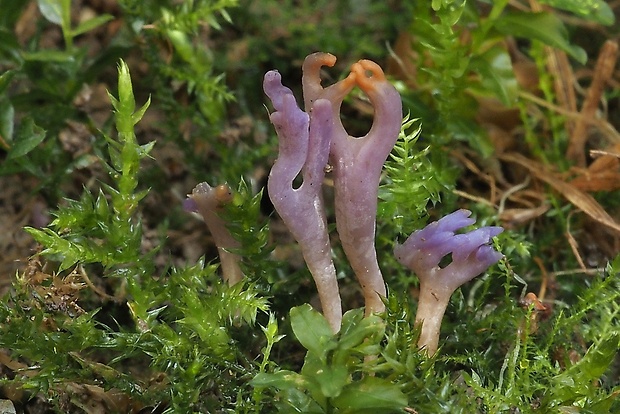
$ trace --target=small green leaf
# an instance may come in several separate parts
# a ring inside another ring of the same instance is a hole
[[[347,351],[358,346],[368,339],[371,343],[375,343],[381,339],[385,331],[385,323],[383,319],[375,315],[371,315],[364,318],[360,308],[346,312],[343,318],[342,329],[340,333],[340,338],[338,342],[338,351]]]
[[[618,351],[620,344],[620,334],[614,333],[595,345],[591,346],[581,360],[560,374],[553,378],[553,382],[558,386],[552,388],[557,391],[551,396],[552,400],[562,402],[573,400],[583,396],[589,395],[595,384],[605,372],[613,361]]]
[[[84,22],[80,24],[70,32],[74,37],[92,30],[99,26],[104,24],[114,19],[114,16],[108,14],[104,14],[91,19]]]
[[[134,113],[135,107],[135,101],[130,73],[127,65],[121,58],[118,68],[118,76],[119,74],[118,83],[118,108],[115,104],[115,109],[121,114],[119,115],[127,116]],[[128,131],[119,129],[119,131],[124,133]]]
[[[71,53],[66,51],[52,50],[41,50],[36,52],[22,52],[21,56],[25,61],[42,62],[69,63],[74,62],[75,56]]]
[[[274,387],[282,390],[291,389],[306,389],[306,379],[301,375],[292,371],[284,370],[273,373],[258,373],[250,382],[250,384],[255,387]]]
[[[304,389],[311,397],[311,398],[322,406],[325,406],[326,402],[326,397],[323,392],[320,382],[317,376],[329,367],[326,357],[315,352],[308,351],[305,357],[303,366],[300,373],[306,381]]]
[[[333,348],[333,342],[331,345],[334,336],[328,323],[324,316],[314,310],[309,304],[305,304],[291,309],[290,313],[293,332],[301,344],[309,351],[314,353],[319,356],[324,356],[329,349]]]
[[[13,106],[9,100],[5,96],[0,96],[0,145],[4,146],[3,143],[10,143],[13,137],[14,121],[14,110]]]
[[[548,5],[555,8],[565,10],[573,13],[581,17],[600,24],[610,26],[615,22],[615,17],[612,9],[605,1],[601,0],[540,0],[540,3]]]
[[[328,366],[324,367],[320,372],[317,372],[315,377],[317,382],[320,384],[320,388],[323,395],[328,398],[333,398],[340,395],[344,386],[345,386],[349,377],[349,374],[345,366],[341,365],[332,367]]]
[[[57,236],[52,230],[48,229],[44,229],[42,230],[30,227],[25,227],[24,230],[28,233],[39,243],[45,246],[53,244],[55,239]]]
[[[382,410],[402,410],[408,403],[407,397],[402,392],[397,385],[383,379],[375,377],[365,377],[360,381],[354,382],[346,386],[338,397],[333,400],[333,405],[342,410],[341,413],[376,413]]]
[[[57,0],[37,0],[38,7],[42,15],[49,21],[53,23],[58,25],[62,25],[62,6],[61,1]]]
[[[58,271],[62,271],[69,268],[79,261],[88,262],[92,257],[91,253],[85,245],[76,244],[62,238],[59,234],[48,228],[44,228],[41,230],[29,227],[23,229],[30,234],[38,243],[45,247],[41,254],[56,256],[55,259],[61,261]]]
[[[538,13],[516,12],[501,16],[494,24],[497,30],[504,34],[541,41],[545,44],[559,49],[564,51],[581,63],[585,63],[587,59],[587,54],[583,49],[570,43],[568,39],[568,33],[563,23],[558,17],[553,14],[544,12]]]
[[[186,34],[179,30],[167,30],[166,33],[168,38],[181,58],[187,62],[192,62],[196,60],[196,52],[189,38]]]
[[[479,375],[476,371],[472,371],[471,376],[466,372],[462,372],[463,377],[464,376],[466,384],[470,386],[483,387],[483,383],[482,380]]]
[[[466,2],[465,0],[440,0],[443,4],[439,7],[435,8],[437,5],[435,1],[433,1],[433,8],[437,13],[442,22],[446,26],[452,26],[458,23],[464,10],[465,10]]]
[[[232,24],[232,20],[229,14],[226,9],[221,9],[219,12],[220,14],[226,22]]]
[[[23,120],[15,134],[14,140],[11,148],[9,152],[8,159],[14,159],[23,156],[27,154],[43,141],[46,135],[46,131],[36,125],[31,117],[25,117]]]
[[[98,217],[104,219],[108,217],[110,213],[110,209],[106,198],[105,197],[104,193],[103,193],[100,188],[99,193],[97,199],[95,203],[95,209]]]
[[[13,70],[8,70],[1,75],[0,76],[0,94],[5,92],[8,87],[9,84],[16,72]]]
[[[599,399],[591,404],[588,408],[590,409],[590,412],[597,413],[606,413],[611,412],[611,406],[617,401],[620,396],[620,387],[616,387],[609,395],[603,395],[598,397]]]
[[[273,313],[269,313],[269,318],[268,323],[266,327],[261,325],[259,325],[261,329],[264,333],[268,343],[275,344],[287,336],[285,335],[278,335],[278,325],[276,317]]]
[[[141,120],[149,106],[150,106],[151,100],[150,95],[149,97],[143,106],[137,110],[137,111],[132,114],[132,121],[134,125],[138,123]],[[154,144],[154,142],[151,143],[151,149]],[[150,147],[149,150],[150,152]]]
[[[221,26],[217,20],[213,15],[208,15],[204,17],[208,25],[212,27],[216,30],[218,30],[218,31],[222,29]]]
[[[483,54],[472,59],[470,68],[480,75],[480,82],[484,88],[484,92],[492,92],[505,106],[513,106],[517,98],[518,88],[510,57],[505,50],[498,48],[492,48]]]

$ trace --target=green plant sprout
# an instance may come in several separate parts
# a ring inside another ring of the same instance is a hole
[[[294,334],[307,351],[303,366],[300,373],[287,370],[280,370],[273,373],[259,373],[252,381],[253,386],[261,388],[270,387],[280,390],[275,405],[280,412],[334,412],[351,413],[396,412],[407,404],[407,398],[396,384],[376,376],[365,376],[361,379],[355,380],[364,372],[368,372],[376,362],[369,362],[366,357],[376,355],[385,331],[385,324],[380,317],[373,315],[364,318],[361,309],[349,311],[343,316],[341,331],[335,336],[324,317],[307,305],[291,309],[291,323]]]
[[[112,20],[113,16],[109,14],[103,14],[82,22],[76,27],[72,27],[71,14],[71,0],[37,0],[38,6],[41,13],[47,20],[61,27],[67,53],[73,53],[74,45],[74,38],[80,35],[90,31]]]
[[[0,7],[3,11],[2,31],[4,48],[0,57],[0,70],[4,71],[0,85],[0,114],[2,129],[0,137],[0,147],[9,153],[7,159],[0,167],[0,174],[4,175],[25,172],[40,179],[42,183],[41,190],[55,201],[63,196],[58,189],[61,184],[73,170],[88,163],[86,154],[72,158],[61,142],[60,134],[71,122],[82,125],[85,131],[96,132],[96,122],[86,117],[74,103],[80,93],[90,92],[87,85],[105,69],[97,59],[89,57],[87,48],[75,45],[75,39],[100,29],[114,17],[109,14],[101,14],[72,25],[72,0],[41,0],[36,2],[37,9],[44,18],[37,26],[59,26],[64,45],[54,48],[44,47],[45,37],[37,27],[27,45],[20,49],[17,33],[19,11],[24,8],[26,2],[1,1]],[[39,111],[27,111],[31,105],[38,105]]]

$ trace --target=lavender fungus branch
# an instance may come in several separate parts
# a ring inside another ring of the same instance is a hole
[[[381,298],[387,294],[382,274],[378,264],[375,246],[376,212],[379,181],[382,167],[397,140],[402,120],[402,105],[399,94],[386,79],[380,67],[374,62],[367,60],[361,60],[353,65],[349,76],[343,80],[326,88],[320,86],[320,69],[322,65],[332,66],[335,62],[335,56],[323,53],[316,53],[307,57],[304,66],[303,86],[306,105],[310,104],[316,99],[326,99],[331,102],[334,120],[330,158],[334,171],[336,215],[337,230],[346,255],[361,285],[366,305],[366,315],[384,311],[384,305]],[[340,120],[340,108],[343,98],[355,85],[359,86],[368,96],[375,110],[373,124],[369,132],[363,137],[351,137],[345,130]]]
[[[342,318],[342,309],[335,268],[333,264],[321,189],[329,153],[332,124],[332,105],[328,100],[320,99],[313,102],[310,110],[306,113],[299,108],[291,91],[282,85],[279,73],[271,70],[264,77],[264,90],[272,102],[276,111],[270,117],[279,138],[279,155],[269,175],[268,186],[269,196],[276,210],[301,247],[302,253],[315,282],[324,314],[334,332],[339,332]],[[297,188],[293,188],[293,181],[300,172],[304,182]]]

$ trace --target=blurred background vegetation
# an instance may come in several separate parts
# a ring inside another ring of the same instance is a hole
[[[19,412],[295,412],[323,409],[315,394],[289,377],[251,383],[256,374],[298,370],[317,353],[290,323],[289,312],[294,306],[316,302],[315,288],[299,252],[262,191],[277,152],[277,140],[268,119],[269,105],[262,91],[262,75],[276,68],[301,102],[301,62],[311,52],[324,51],[338,56],[337,66],[323,71],[326,86],[346,75],[351,64],[363,58],[378,62],[402,95],[405,114],[418,121],[400,138],[381,185],[376,247],[390,293],[384,330],[364,326],[354,312],[348,317],[352,331],[368,341],[345,346],[344,338],[318,359],[341,355],[342,368],[352,381],[330,412],[355,412],[342,407],[358,398],[375,412],[619,412],[620,212],[620,75],[618,53],[620,2],[596,0],[390,1],[187,0],[0,0],[0,290],[3,295],[0,319],[0,379],[2,398],[13,401]],[[394,242],[458,207],[472,209],[479,225],[500,225],[508,229],[496,241],[506,259],[455,295],[447,312],[440,355],[430,361],[417,351],[411,315],[416,303],[417,279],[397,264],[391,253]],[[183,199],[199,181],[230,184],[236,194],[225,214],[240,243],[247,283],[231,288],[219,282],[216,248],[205,226],[182,209]],[[343,104],[341,119],[352,136],[364,135],[372,123],[372,108],[360,91],[354,91]],[[360,292],[337,242],[334,255],[346,310],[361,307]],[[150,100],[150,105],[134,128],[123,131],[118,122]],[[364,393],[391,395],[407,409],[360,399]],[[127,63],[133,87],[119,86],[119,59]],[[137,103],[129,110],[111,104],[128,101],[131,89]],[[304,329],[320,329],[321,320],[308,315]],[[379,349],[382,356],[372,362],[362,356]],[[305,372],[303,382],[322,381]],[[328,175],[326,197],[331,197]]]

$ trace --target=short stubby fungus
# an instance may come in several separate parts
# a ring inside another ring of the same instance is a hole
[[[426,349],[428,355],[433,355],[437,351],[442,319],[452,293],[459,287],[485,271],[489,267],[499,261],[503,256],[490,245],[491,239],[503,231],[501,227],[492,226],[482,227],[467,233],[455,234],[455,231],[475,223],[475,219],[469,218],[471,211],[461,209],[427,225],[424,229],[416,231],[401,245],[397,244],[393,252],[399,262],[413,271],[420,280],[420,291],[416,322],[422,324],[418,347]],[[440,268],[440,261],[450,253],[452,261],[446,266]]]
[[[243,279],[243,274],[239,265],[240,257],[236,254],[229,251],[240,248],[239,242],[235,240],[226,226],[225,222],[219,215],[224,205],[232,200],[232,194],[230,189],[226,184],[215,187],[211,187],[208,183],[204,182],[197,185],[188,196],[184,203],[184,208],[186,211],[199,213],[202,217],[210,232],[217,248],[220,259],[223,279],[231,286],[235,284]]]

